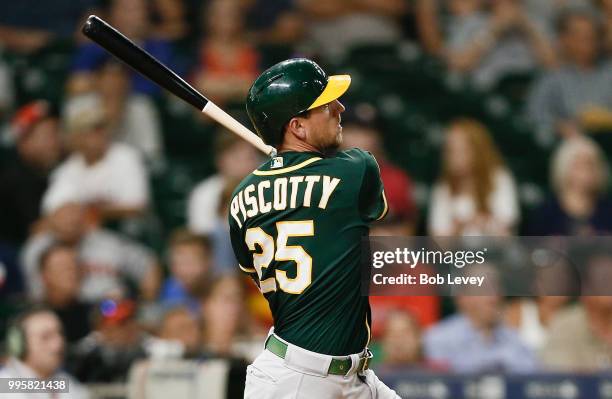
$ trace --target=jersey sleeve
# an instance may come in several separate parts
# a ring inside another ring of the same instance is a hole
[[[252,257],[242,234],[241,230],[231,216],[229,216],[230,238],[233,251],[241,271],[251,276],[257,283],[257,273],[252,263]]]
[[[383,183],[381,178],[379,166],[374,157],[368,151],[362,151],[364,161],[365,165],[359,195],[359,208],[361,217],[368,222],[379,220],[385,217],[388,211],[387,201],[385,196]]]

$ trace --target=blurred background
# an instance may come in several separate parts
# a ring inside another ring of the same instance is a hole
[[[242,398],[246,366],[260,351],[272,319],[266,302],[253,284],[240,275],[229,243],[226,206],[234,186],[264,160],[255,150],[141,76],[122,66],[78,32],[88,14],[100,15],[249,127],[244,107],[246,91],[258,73],[282,59],[302,56],[314,59],[329,73],[350,73],[354,82],[342,101],[345,146],[366,148],[378,158],[390,208],[388,218],[372,227],[372,235],[606,236],[612,231],[612,201],[608,193],[612,135],[612,0],[89,0],[20,0],[0,9],[0,336],[6,336],[0,376],[70,376],[72,397],[113,398],[175,397]],[[612,369],[612,298],[552,296],[510,298],[498,297],[372,297],[374,370],[405,398],[612,398],[612,381],[605,377]],[[605,281],[612,264],[612,252],[598,251],[584,261],[601,273],[589,273],[582,285]]]

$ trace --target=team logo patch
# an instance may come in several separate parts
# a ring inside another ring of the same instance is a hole
[[[272,159],[271,169],[274,169],[283,167],[283,158],[281,157],[276,157]]]

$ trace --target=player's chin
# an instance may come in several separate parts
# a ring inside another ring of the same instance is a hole
[[[342,136],[341,134],[337,136],[333,142],[328,143],[327,147],[326,145],[325,153],[329,155],[335,154],[340,148],[342,143]]]
[[[341,145],[343,141],[342,129],[340,128],[336,130],[336,134],[330,139],[328,144],[327,147],[335,149],[338,149]]]

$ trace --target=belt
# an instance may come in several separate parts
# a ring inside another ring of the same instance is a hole
[[[346,375],[351,369],[352,365],[352,361],[350,357],[343,358],[333,358],[328,369],[328,374],[337,375]],[[271,334],[266,341],[265,348],[282,359],[285,359],[286,354],[288,347],[288,345],[280,340],[273,334]],[[364,357],[360,357],[357,371],[363,371],[367,369],[369,360],[372,356],[370,351],[366,349]]]

